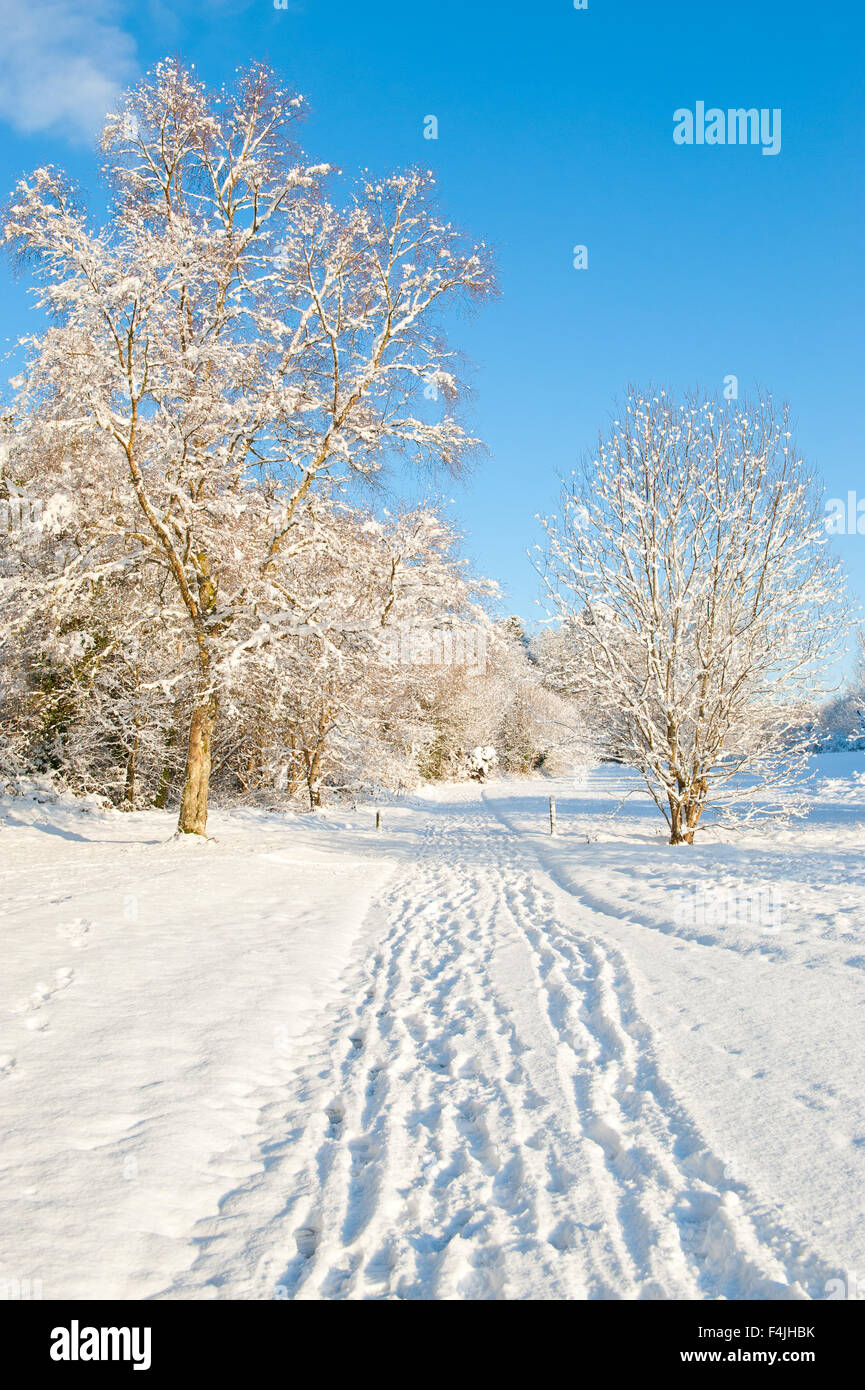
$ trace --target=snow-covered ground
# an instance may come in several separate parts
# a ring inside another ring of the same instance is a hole
[[[825,1298],[828,1281],[865,1276],[865,753],[825,755],[812,816],[793,828],[735,837],[709,833],[692,849],[666,845],[657,812],[635,799],[611,815],[631,779],[621,768],[601,767],[580,785],[562,778],[449,787],[386,810],[377,835],[373,809],[294,819],[243,811],[212,816],[213,843],[172,840],[173,818],[159,813],[124,815],[21,797],[0,803],[2,982],[0,989],[0,1286],[40,1280],[44,1297]],[[556,795],[560,833],[550,838],[546,798]]]

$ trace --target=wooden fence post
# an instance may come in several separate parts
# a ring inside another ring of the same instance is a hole
[[[551,836],[556,834],[556,803],[554,798],[550,796],[549,801],[550,832]]]

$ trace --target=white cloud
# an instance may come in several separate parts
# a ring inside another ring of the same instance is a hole
[[[0,118],[24,133],[60,128],[73,138],[88,137],[100,128],[103,118],[135,73],[135,43],[119,24],[119,10],[116,0],[0,0],[0,45],[4,51],[0,66]]]

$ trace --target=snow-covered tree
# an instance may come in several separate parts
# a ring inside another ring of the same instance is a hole
[[[793,445],[786,409],[778,414],[769,398],[750,406],[689,398],[678,406],[668,395],[632,393],[594,458],[563,488],[560,514],[547,520],[548,546],[541,566],[553,610],[561,620],[564,649],[559,688],[589,696],[608,724],[612,750],[642,772],[648,791],[668,821],[671,843],[691,843],[706,809],[736,803],[752,812],[795,808],[788,795],[791,777],[803,767],[811,743],[802,718],[843,628],[845,613],[839,567],[830,554],[814,479]]]
[[[428,505],[381,519],[344,504],[316,510],[319,528],[326,525],[326,537],[297,557],[294,574],[295,591],[310,616],[279,644],[267,643],[251,660],[249,651],[239,665],[242,676],[231,699],[246,732],[237,738],[239,756],[247,762],[247,773],[278,784],[291,795],[302,787],[312,807],[319,805],[324,786],[351,792],[416,783],[419,774],[412,749],[424,733],[417,695],[417,662],[450,639],[453,646],[488,620],[481,602],[490,586],[467,577],[456,553],[456,534]],[[251,758],[264,737],[267,741],[267,756]]]
[[[373,478],[390,458],[457,469],[475,444],[455,414],[459,383],[443,333],[442,310],[486,296],[492,285],[489,257],[441,219],[432,200],[431,176],[415,172],[361,180],[340,206],[326,197],[329,169],[304,163],[291,138],[301,103],[259,66],[242,73],[234,91],[213,94],[177,62],[163,62],[128,98],[102,135],[112,200],[104,226],[94,229],[66,178],[46,167],[21,182],[6,216],[5,237],[35,270],[51,325],[33,340],[9,449],[15,471],[36,475],[37,491],[61,483],[86,515],[86,536],[55,585],[58,598],[102,577],[150,569],[179,624],[192,693],[179,829],[204,834],[215,727],[236,652],[280,640],[288,614],[295,628],[311,617],[294,591],[294,561],[310,540],[303,514],[314,495],[348,477]]]
[[[213,736],[212,787],[221,796],[281,804],[295,796],[315,809],[324,793],[358,793],[417,784],[421,750],[438,730],[422,694],[446,665],[458,682],[464,667],[472,673],[494,627],[485,607],[496,587],[467,575],[453,528],[429,505],[381,516],[320,494],[302,509],[294,530],[292,564],[294,607],[250,631],[223,662],[220,718]],[[172,799],[182,790],[182,735],[195,699],[194,667],[175,591],[155,567],[127,567],[119,551],[116,571],[86,565],[91,525],[87,507],[51,500],[38,545],[4,548],[6,577],[0,576],[0,721],[9,767],[13,741],[19,770],[54,773],[73,791],[98,793],[125,808]],[[232,538],[239,570],[245,565],[243,533]]]
[[[816,712],[813,722],[815,746],[825,751],[856,750],[865,749],[865,635],[860,628],[858,636],[858,662],[843,689]]]
[[[419,674],[417,684],[418,703],[421,711],[418,757],[421,774],[430,781],[476,775],[479,749],[494,748],[497,771],[521,776],[543,766],[564,772],[590,764],[595,757],[592,739],[578,704],[562,698],[548,686],[544,668],[533,656],[521,623],[515,618],[488,621],[479,660],[432,667]]]

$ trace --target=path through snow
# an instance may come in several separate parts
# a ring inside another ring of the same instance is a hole
[[[430,809],[434,821],[422,835],[415,860],[374,904],[367,924],[378,944],[362,962],[313,1059],[299,1074],[290,1114],[302,1118],[277,1156],[206,1228],[201,1256],[171,1292],[187,1295],[229,1279],[233,1292],[286,1297],[511,1298],[804,1298],[820,1294],[835,1268],[811,1252],[726,1171],[658,1073],[651,1029],[639,1012],[623,954],[598,939],[596,919],[555,886],[534,854],[498,816],[495,794],[478,801],[470,793]]]
[[[798,1027],[777,1002],[813,978],[813,998],[861,1040],[862,973],[848,943],[809,977],[815,957],[730,939],[682,940],[648,895],[645,921],[620,911],[576,836],[553,843],[539,831],[547,784],[456,788],[386,814],[387,835],[335,825],[296,831],[254,824],[201,854],[203,869],[156,838],[150,850],[163,875],[194,879],[203,930],[213,917],[211,955],[185,978],[179,963],[199,938],[163,921],[157,961],[141,948],[153,929],[94,925],[106,871],[84,853],[53,939],[74,960],[4,1018],[0,1049],[10,1063],[0,1085],[32,1105],[34,1081],[53,1088],[46,1108],[62,1132],[40,1132],[37,1121],[8,1141],[0,1193],[20,1198],[5,1218],[3,1278],[40,1277],[57,1296],[365,1298],[815,1298],[862,1254],[862,1072],[825,1078],[824,1095],[845,1094],[844,1116],[821,1147],[821,1106],[811,1105],[799,1128],[818,1170],[804,1186],[773,1148],[797,1074],[795,1058],[784,1075],[785,1030]],[[138,1020],[121,1050],[94,1057],[92,1032],[110,1033],[112,1008],[106,972],[119,970],[124,956],[148,990],[125,980],[124,1011]],[[291,914],[279,916],[280,896],[300,874],[311,883],[304,952],[291,957]],[[767,1001],[779,1012],[776,1048],[758,1068],[760,1007]],[[146,902],[156,865],[138,866],[134,847],[120,876]],[[12,1059],[11,1043],[47,1009],[53,1016],[45,1037]],[[169,1009],[175,1062],[163,1066],[151,1030]],[[120,1165],[134,1156],[139,1205],[116,1200]],[[101,1156],[99,1198],[85,1183],[77,1151]],[[849,1195],[822,1229],[813,1194]],[[47,1186],[28,1192],[37,1209],[28,1227],[19,1191],[28,1172]],[[348,879],[333,889],[340,838],[350,845]],[[149,1172],[173,1190],[168,1209],[161,1208]],[[659,894],[683,861],[666,858]],[[273,1059],[275,1019],[289,1022]],[[724,1127],[739,1112],[742,1132],[732,1141]],[[111,941],[101,958],[90,953],[99,934]],[[32,833],[22,841],[34,856],[45,851]],[[78,834],[92,847],[100,836],[83,826]],[[181,932],[173,960],[168,933]],[[71,865],[80,846],[63,844]],[[64,1071],[57,1047],[74,1057]]]

